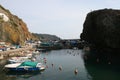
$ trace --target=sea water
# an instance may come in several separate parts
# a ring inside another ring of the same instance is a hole
[[[89,64],[89,65],[84,62],[83,56],[85,52],[82,50],[65,49],[61,49],[63,50],[54,50],[42,52],[40,52],[40,54],[35,55],[37,62],[42,62],[45,66],[46,64],[46,69],[44,71],[36,72],[25,73],[21,72],[5,72],[1,70],[0,71],[0,80],[120,80],[120,75],[119,77],[120,72],[120,71],[119,71],[115,69],[111,69],[104,67],[102,66],[104,65],[95,65]]]

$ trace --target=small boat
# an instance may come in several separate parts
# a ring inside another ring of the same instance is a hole
[[[12,71],[24,71],[22,72],[27,71],[40,71],[45,69],[45,65],[44,65],[41,63],[30,61],[24,61],[26,62],[18,63],[9,64],[5,65],[5,67],[4,68],[9,70]]]
[[[9,59],[8,58],[8,63],[12,63],[10,64],[15,63],[21,63],[25,61],[31,61],[27,58],[29,57],[13,57]]]

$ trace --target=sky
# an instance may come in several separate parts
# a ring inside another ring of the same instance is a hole
[[[0,0],[0,4],[5,8],[9,10],[12,14],[16,15],[20,18],[26,23],[28,28],[30,32],[35,33],[50,34],[55,35],[63,39],[76,39],[80,38],[80,33],[82,33],[83,27],[84,22],[87,14],[92,11],[94,10],[105,9],[105,8],[120,9],[120,0]]]

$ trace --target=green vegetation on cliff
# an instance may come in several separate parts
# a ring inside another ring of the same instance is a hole
[[[3,41],[8,42],[14,44],[23,44],[26,39],[30,39],[35,37],[28,31],[27,25],[23,22],[25,21],[21,21],[23,20],[14,15],[8,10],[4,8],[0,5],[0,41]]]

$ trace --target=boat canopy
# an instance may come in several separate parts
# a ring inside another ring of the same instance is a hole
[[[22,63],[21,64],[19,67],[22,66],[26,66],[37,67],[35,66],[39,63],[38,62],[26,61]]]

